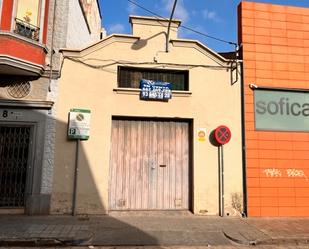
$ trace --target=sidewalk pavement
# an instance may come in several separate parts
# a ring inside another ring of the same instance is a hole
[[[309,218],[253,218],[197,216],[186,213],[138,212],[140,213],[129,212],[127,213],[112,213],[111,215],[93,216],[40,216],[6,215],[0,215],[0,246],[72,246],[163,246],[206,246],[263,245],[279,245],[290,246],[303,245],[309,248]]]

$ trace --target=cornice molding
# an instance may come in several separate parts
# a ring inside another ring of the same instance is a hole
[[[157,17],[142,16],[130,15],[129,18],[129,23],[130,21],[131,25],[136,24],[148,25],[163,26],[168,27],[169,21],[169,19],[168,19]],[[181,21],[177,19],[172,19],[170,25],[171,23],[171,27],[176,28],[177,28],[181,25]]]
[[[39,76],[43,75],[45,69],[43,65],[41,65],[27,61],[11,56],[0,54],[0,64],[2,64],[17,68],[24,70],[29,72],[29,75],[34,76]]]
[[[107,46],[113,43],[118,42],[130,43],[132,44],[140,39],[140,37],[129,35],[118,34],[114,34],[110,36],[109,36],[102,40],[93,44],[86,48],[81,50],[65,48],[61,49],[59,49],[59,52],[62,52],[64,57],[66,56],[75,57],[83,57],[97,50]]]
[[[193,48],[197,50],[210,58],[214,61],[221,65],[225,65],[231,62],[219,54],[209,48],[203,44],[196,40],[182,39],[176,39],[170,41],[173,45],[175,47],[184,47]]]
[[[53,101],[44,101],[26,100],[20,100],[4,99],[0,99],[0,107],[4,107],[21,108],[29,108],[46,109],[50,109],[53,107],[54,103]]]

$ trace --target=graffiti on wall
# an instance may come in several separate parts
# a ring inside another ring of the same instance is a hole
[[[293,178],[304,178],[307,182],[308,180],[308,178],[303,170],[299,169],[292,168],[284,170],[279,169],[275,168],[266,168],[268,169],[264,169],[263,172],[266,176],[267,177],[283,177],[285,176]]]
[[[266,174],[267,177],[281,177],[282,175],[281,171],[279,169],[273,168],[269,168],[262,171]]]

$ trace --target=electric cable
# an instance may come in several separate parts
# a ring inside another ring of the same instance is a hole
[[[180,27],[182,28],[198,34],[214,40],[231,45],[237,46],[238,44],[234,42],[225,40],[220,38],[219,38],[209,35],[206,34],[192,28],[185,26],[181,24]],[[150,10],[135,2],[131,0],[126,0],[136,6],[153,15],[158,18],[160,18],[168,21],[168,19]]]
[[[69,56],[65,56],[63,57],[70,60],[84,65],[95,69],[101,69],[107,71],[113,71],[106,68],[113,65],[131,66],[134,65],[156,65],[157,67],[172,66],[172,67],[185,68],[191,69],[200,67],[203,68],[209,68],[217,70],[226,70],[230,69],[230,66],[221,66],[223,65],[218,66],[214,65],[198,64],[184,64],[168,62],[164,63],[152,62],[146,62],[148,61],[142,62],[137,62],[118,60],[97,60],[99,61],[103,61],[107,62],[110,61],[110,63],[102,64],[98,65],[94,65],[90,63],[86,60],[82,60],[78,58]],[[95,59],[91,59],[91,61],[95,61]]]

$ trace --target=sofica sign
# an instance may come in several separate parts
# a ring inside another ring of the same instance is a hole
[[[309,92],[294,91],[286,90],[269,90],[255,89],[254,92],[255,118],[255,125],[256,129],[261,130],[295,131],[309,131]]]

